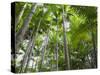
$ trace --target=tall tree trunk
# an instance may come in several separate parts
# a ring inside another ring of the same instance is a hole
[[[27,3],[25,3],[20,12],[18,16],[17,18],[16,16],[15,23],[16,28],[21,19],[25,10],[27,6]]]
[[[65,24],[66,20],[65,18],[64,5],[63,7],[63,11],[62,15],[63,23],[63,31],[64,43],[64,51],[65,55],[64,53],[65,57],[65,63],[66,69],[70,70],[70,64],[69,53],[66,40],[66,33],[65,28],[66,24],[65,26],[66,22]]]
[[[28,65],[29,63],[30,57],[32,53],[32,48],[34,48],[34,43],[35,45],[34,41],[33,44],[31,48],[30,53],[29,53],[27,62],[26,67],[24,72],[28,71],[27,70]],[[41,22],[42,18],[41,17],[36,31],[35,38],[33,39],[36,39],[38,34],[38,32]]]
[[[32,55],[32,48],[34,48],[34,44],[32,44],[31,49],[29,53],[27,63],[26,61],[26,66],[24,70],[24,72],[27,72],[28,64],[29,66],[30,59]]]
[[[24,54],[23,60],[21,66],[20,72],[23,72],[27,61],[28,60],[28,56],[30,52],[32,44],[34,41],[33,35],[32,38],[30,38],[29,44],[28,44],[25,55]]]
[[[58,21],[57,20],[58,20],[56,16],[56,18],[57,28],[56,35],[56,39],[57,37],[56,42],[56,69],[58,72]]]
[[[44,60],[45,50],[48,43],[48,34],[47,34],[44,36],[45,38],[40,48],[41,54],[41,61],[39,69],[40,72],[43,64],[44,64]]]
[[[16,51],[17,51],[19,46],[22,41],[26,31],[27,31],[28,27],[34,13],[36,9],[37,5],[33,6],[32,5],[32,9],[30,13],[27,18],[26,18],[22,27],[16,34],[15,37],[16,35]]]
[[[35,69],[37,73],[39,69],[38,68],[38,58],[36,61],[35,68]]]
[[[93,50],[91,56],[92,54],[92,68],[97,68],[97,55],[96,44],[95,39],[96,39],[94,34],[93,29],[91,33],[92,35],[92,40],[93,46]]]
[[[56,45],[56,51],[55,49],[56,57],[56,69],[58,72],[58,42]]]
[[[23,67],[27,61],[27,65],[28,63],[27,59],[28,60],[29,60],[28,55],[32,54],[29,52],[32,52],[31,46],[33,46],[33,49],[35,44],[34,40],[37,38],[38,32],[42,18],[41,17],[36,31],[35,37],[33,36],[33,32],[32,32],[29,43],[27,47],[26,52],[23,59],[20,72],[23,72]]]

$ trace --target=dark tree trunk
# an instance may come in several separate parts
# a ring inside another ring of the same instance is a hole
[[[58,72],[58,19],[56,15],[56,18],[57,27],[56,36],[56,69]]]
[[[93,31],[93,29],[91,33],[92,33],[92,38],[93,46],[93,50],[91,56],[92,54],[92,65],[91,63],[92,68],[97,68],[97,55],[96,44],[95,39],[96,39],[94,34]]]

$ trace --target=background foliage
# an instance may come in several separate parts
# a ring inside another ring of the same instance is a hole
[[[16,41],[15,39],[16,44],[15,53],[13,54],[14,49],[12,49],[12,67],[14,67],[15,65],[16,72],[20,73],[27,72],[37,72],[52,71],[67,70],[82,69],[86,69],[97,68],[97,7],[81,6],[62,5],[35,3],[30,3],[16,2],[15,5],[15,10],[16,8],[15,15],[15,33]],[[13,24],[12,27],[13,29]]]

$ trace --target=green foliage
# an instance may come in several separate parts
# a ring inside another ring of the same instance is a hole
[[[63,29],[62,25],[63,20],[62,15],[63,7],[62,5],[48,4],[38,4],[35,12],[32,17],[32,20],[30,21],[28,29],[25,35],[26,36],[30,37],[30,36],[32,32],[35,38],[33,44],[34,42],[34,47],[32,48],[33,54],[33,58],[32,60],[36,64],[30,67],[32,68],[28,67],[27,72],[31,72],[46,71],[52,71],[56,70],[57,59],[56,56],[56,46],[58,43],[58,70],[64,70],[66,69],[65,66],[66,65],[64,57],[64,52]],[[98,58],[93,58],[91,54],[92,51],[97,51],[93,49],[94,45],[97,50],[97,29],[97,9],[96,7],[80,6],[76,6],[64,5],[65,14],[64,15],[67,21],[70,22],[70,26],[69,27],[65,33],[66,33],[67,44],[69,52],[70,58],[71,69],[86,69],[90,67],[90,68],[94,68],[96,67],[91,67],[92,63],[93,60]],[[22,17],[16,28],[16,34],[21,28],[25,20],[29,14],[33,4],[34,6],[37,4],[28,3],[27,7],[24,12]],[[28,43],[30,42],[24,42],[31,40],[28,38],[24,38],[22,43],[21,44],[20,49],[22,49],[25,53]],[[15,16],[18,16],[21,9],[24,5],[26,3],[18,3],[20,2],[16,3],[16,11]],[[46,64],[41,64],[42,59],[41,55],[42,51],[39,49],[42,47],[44,47],[44,60]],[[43,37],[47,34],[48,36],[48,40],[47,44],[43,43],[45,41],[45,37]],[[22,67],[20,66],[15,68],[18,70]],[[39,23],[40,22],[40,26],[38,31],[37,31]],[[93,39],[95,41],[93,42]],[[37,36],[35,35],[38,34]],[[15,71],[18,72],[20,71]],[[41,22],[39,21],[41,20]],[[92,34],[93,32],[93,36]],[[36,56],[36,60],[35,58]],[[96,65],[95,63],[94,65]]]

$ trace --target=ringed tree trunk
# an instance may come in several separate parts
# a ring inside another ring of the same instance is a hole
[[[19,45],[20,45],[22,41],[26,31],[27,31],[28,27],[33,15],[35,12],[37,5],[34,6],[33,5],[30,13],[27,18],[26,18],[22,27],[15,35],[16,37],[16,41],[15,39],[16,43],[16,51],[18,51]]]
[[[25,72],[27,68],[29,62],[30,56],[32,52],[32,48],[34,48],[35,42],[36,36],[37,38],[39,28],[41,23],[42,18],[41,17],[38,25],[38,28],[37,28],[35,36],[33,36],[33,32],[32,31],[31,35],[28,46],[27,47],[26,52],[23,59],[21,66],[21,68],[20,72]],[[24,69],[26,65],[26,69],[24,71]],[[28,58],[28,56],[29,56],[29,57]]]
[[[28,71],[27,70],[28,65],[30,60],[30,58],[33,52],[32,51],[32,47],[33,49],[35,45],[35,41],[37,37],[40,26],[42,18],[40,18],[38,26],[36,32],[34,39],[33,37],[34,40],[31,47],[29,54],[28,53],[27,58],[26,62],[27,60],[26,66],[24,72]],[[34,54],[33,53],[33,55],[34,55]]]
[[[64,53],[65,57],[65,62],[66,70],[70,70],[70,62],[69,53],[67,45],[66,36],[65,25],[66,27],[66,21],[65,14],[64,7],[63,5],[63,10],[62,14],[63,26],[62,24],[63,28],[63,32],[64,42],[64,51],[65,55]]]

